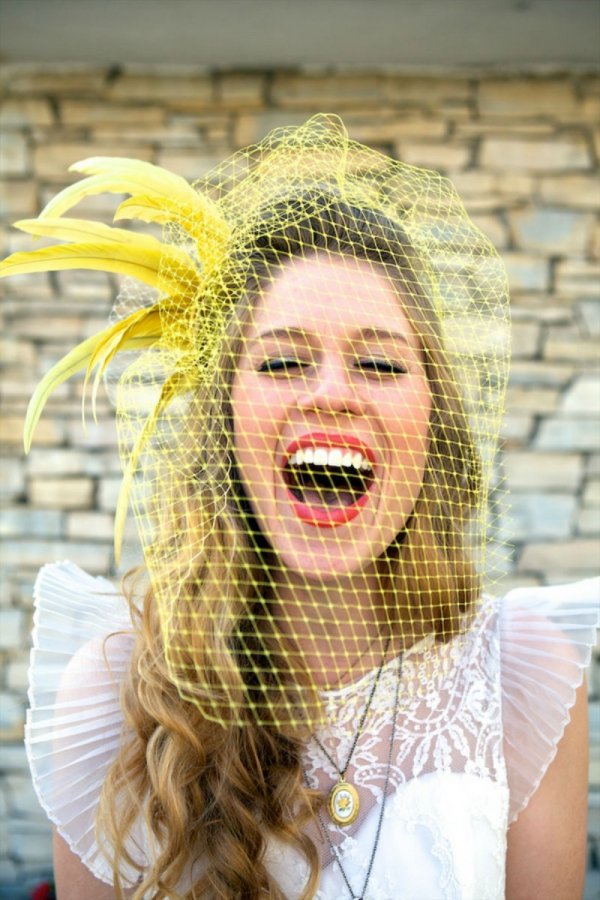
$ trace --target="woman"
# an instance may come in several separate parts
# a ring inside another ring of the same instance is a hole
[[[80,346],[45,379],[32,402],[28,435],[50,388],[79,367],[103,371],[118,349],[150,348],[121,375],[117,402],[126,467],[124,483],[139,522],[149,583],[139,610],[130,584],[131,615],[109,588],[68,565],[46,566],[37,582],[38,618],[28,742],[34,780],[56,828],[56,869],[60,897],[355,897],[392,898],[573,897],[582,889],[585,830],[585,695],[581,683],[595,619],[595,584],[514,592],[501,602],[485,597],[473,555],[483,548],[491,459],[505,374],[505,283],[494,253],[468,220],[451,188],[438,176],[401,166],[349,141],[339,122],[321,116],[298,129],[278,132],[205,178],[197,193],[172,175],[128,161],[89,161],[89,179],[61,194],[27,230],[76,242],[16,257],[5,262],[5,273],[80,265],[141,276],[160,296]],[[104,189],[132,193],[117,214],[166,224],[169,244],[60,217],[79,197]],[[58,696],[47,697],[36,679],[45,674],[61,623],[52,609],[56,601],[78,621],[78,637],[65,652],[68,668],[54,667]],[[155,386],[154,407],[141,413],[139,397]]]

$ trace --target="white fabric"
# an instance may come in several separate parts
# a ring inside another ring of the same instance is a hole
[[[330,844],[316,828],[311,835],[321,849],[322,871],[317,900],[343,900],[350,895],[331,849],[333,845],[355,896],[361,896],[371,857],[386,785],[384,812],[378,847],[365,896],[369,900],[502,900],[507,826],[527,804],[555,754],[591,652],[600,609],[600,580],[594,579],[563,587],[518,589],[501,600],[485,599],[465,638],[442,645],[422,641],[401,661],[401,683],[390,769],[391,716],[400,661],[393,660],[384,667],[347,775],[360,792],[361,816],[345,830],[328,824]],[[43,567],[36,584],[36,607],[26,742],[34,784],[42,805],[68,843],[97,877],[111,883],[111,870],[94,837],[94,815],[101,785],[121,738],[123,724],[118,691],[127,668],[133,642],[128,607],[109,582],[89,576],[69,562]],[[339,766],[346,758],[377,674],[373,671],[355,683],[325,694],[326,723],[317,736]],[[266,853],[269,867],[288,898],[297,898],[306,877],[305,862],[272,840]],[[304,756],[307,782],[326,790],[336,781],[336,771],[316,743],[311,741]],[[130,849],[137,860],[148,858],[149,850],[141,829]]]

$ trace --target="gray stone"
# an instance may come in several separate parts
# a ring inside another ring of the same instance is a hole
[[[111,541],[114,531],[114,517],[110,513],[95,512],[74,512],[67,515],[66,534],[68,538],[78,538],[85,537],[90,539]]]
[[[17,131],[8,131],[4,127],[0,133],[0,171],[4,177],[25,176],[29,174],[31,162],[30,159],[31,154],[26,137]]]
[[[555,288],[562,293],[575,295],[573,296],[598,298],[600,281],[600,263],[592,260],[582,259],[566,259],[558,262],[555,269]]]
[[[496,249],[502,249],[507,246],[509,237],[507,226],[499,216],[495,215],[486,215],[478,214],[470,216],[473,222],[493,244]]]
[[[0,497],[3,501],[19,499],[23,495],[24,487],[24,478],[23,463],[19,458],[0,458]]]
[[[4,509],[0,518],[0,536],[7,537],[14,537],[22,535],[41,537],[61,537],[64,529],[64,517],[61,512],[53,510],[37,510],[22,506]]]
[[[81,418],[67,422],[68,433],[70,442],[78,447],[95,449],[100,448],[112,448],[116,458],[117,456],[117,442],[116,429],[114,418],[100,419],[96,422],[90,419],[86,424],[85,430],[81,422]]]
[[[33,596],[34,584],[37,573],[31,572],[28,578],[25,572],[19,572],[11,578],[11,588],[14,601],[21,608],[25,610],[30,610],[33,605]]]
[[[508,119],[518,119],[525,117],[528,121],[533,119],[577,116],[580,112],[578,98],[573,84],[563,77],[530,78],[524,77],[517,79],[502,77],[481,78],[478,85],[478,106],[481,114],[485,116],[500,116],[503,127]]]
[[[9,793],[10,801],[10,814],[17,817],[21,817],[29,819],[40,819],[42,822],[45,818],[38,799],[29,776],[13,774],[6,777],[6,782]]]
[[[8,844],[11,855],[17,860],[28,865],[48,863],[52,858],[52,830],[49,822],[42,823],[13,819],[10,827]]]
[[[55,120],[50,105],[46,99],[26,98],[14,98],[5,99],[0,106],[0,128],[15,128],[22,129],[34,126],[51,126]]]
[[[401,141],[396,144],[396,153],[403,161],[411,165],[433,169],[444,174],[465,169],[469,160],[470,148],[466,141],[463,145],[453,144],[443,141],[438,143],[424,142]]]
[[[9,662],[6,667],[6,687],[11,690],[25,692],[28,686],[29,654],[28,651],[25,657],[20,661]]]
[[[203,177],[223,161],[221,154],[198,153],[197,147],[188,150],[175,148],[162,150],[158,155],[157,164],[162,167],[191,181]]]
[[[110,101],[122,100],[128,103],[139,101],[168,104],[176,107],[187,106],[191,108],[212,106],[214,101],[214,90],[212,80],[200,71],[161,73],[146,71],[129,71],[125,70],[112,84],[110,90]]]
[[[600,507],[600,479],[596,478],[597,479],[592,479],[586,484],[583,495],[583,505],[586,507]]]
[[[88,96],[101,93],[106,85],[106,69],[95,68],[86,63],[68,63],[41,65],[37,62],[11,63],[7,68],[6,77],[9,84],[11,94],[34,95],[47,96],[53,94],[65,95]]]
[[[518,571],[540,572],[548,581],[552,572],[556,576],[570,573],[571,577],[578,575],[594,574],[600,563],[600,548],[596,540],[582,538],[564,541],[532,542],[525,546],[518,565]]]
[[[71,510],[76,509],[88,509],[92,504],[95,484],[91,478],[81,477],[68,477],[62,478],[56,476],[52,478],[44,477],[31,478],[29,482],[29,493],[32,505],[43,508]]]
[[[64,559],[71,559],[83,568],[94,574],[105,574],[110,570],[112,563],[111,545],[109,543],[77,541],[60,541],[36,539],[37,540],[5,540],[4,545],[4,554],[16,568],[24,569],[29,568],[36,569],[50,561]]]
[[[599,444],[600,434],[600,425],[591,419],[583,418],[551,417],[542,422],[533,442],[534,447],[538,449],[566,451],[573,450],[587,452],[596,450]]]
[[[580,416],[600,417],[600,376],[581,375],[564,394],[560,403],[560,412]]]
[[[529,492],[542,490],[565,491],[575,492],[579,485],[583,472],[583,458],[580,454],[568,453],[560,453],[518,452],[514,451],[505,455],[503,462],[503,468],[509,490],[524,490]]]
[[[576,499],[569,495],[545,493],[513,493],[511,497],[511,507],[508,516],[503,519],[501,537],[509,541],[520,541],[544,538],[566,538],[571,535],[576,507]]]
[[[526,251],[541,251],[548,255],[584,254],[591,235],[595,218],[588,214],[572,212],[567,210],[544,208],[534,208],[529,210],[513,213],[510,220],[513,227],[517,246]]]
[[[0,858],[0,887],[15,884],[16,888],[16,882],[19,870],[14,861],[7,858]]]
[[[512,412],[521,411],[533,412],[537,415],[556,411],[559,397],[559,393],[557,389],[535,387],[527,388],[510,385],[508,391],[506,401],[506,408]]]
[[[61,298],[61,308],[67,308],[79,312],[89,318],[91,312],[109,315],[111,302],[114,298],[114,286],[107,273],[90,271],[70,270],[56,273],[57,282]],[[101,218],[96,207],[85,209],[83,203],[77,207],[78,216],[96,219]],[[106,217],[111,223],[119,198],[111,195],[112,201],[109,213]],[[68,303],[77,298],[84,298],[86,302],[78,304]],[[93,199],[97,202],[97,198],[92,198],[87,201],[89,205]]]
[[[483,168],[500,171],[551,172],[582,170],[591,169],[591,160],[588,148],[582,135],[553,140],[543,139],[525,139],[498,137],[484,139],[480,160]]]
[[[507,413],[504,417],[501,427],[500,434],[501,439],[504,445],[508,447],[521,446],[527,444],[534,428],[534,419],[532,414],[522,413]]]
[[[556,336],[551,336],[546,342],[544,348],[544,357],[550,360],[578,360],[580,365],[584,365],[588,368],[597,366],[600,361],[600,349],[596,340]]]
[[[5,366],[16,365],[22,367],[28,367],[35,365],[35,350],[32,342],[14,340],[0,337],[0,363]]]
[[[600,648],[596,647],[593,651],[591,664],[588,671],[588,677],[590,692],[591,695],[600,698]],[[600,746],[600,734],[597,733],[600,729],[600,716],[595,721],[596,737],[594,743]]]
[[[582,321],[584,332],[590,336],[600,338],[600,300],[590,299],[584,299],[575,304]]]
[[[594,223],[594,217],[587,213],[572,212],[568,210],[539,207],[513,213],[510,219],[514,232],[517,246],[526,251],[539,250],[548,255],[584,254],[590,239]]]
[[[511,252],[503,254],[503,259],[506,266],[511,291],[533,290],[538,291],[544,291],[548,288],[549,280],[549,268],[547,260],[522,253]]]
[[[509,384],[523,386],[529,389],[536,387],[555,387],[560,388],[566,386],[572,378],[574,371],[574,365],[565,363],[551,363],[544,361],[515,360],[511,366]]]
[[[588,460],[586,469],[586,473],[588,477],[600,477],[600,453],[591,454]]]
[[[511,333],[512,340],[511,347],[513,358],[532,358],[537,355],[540,347],[540,327],[537,323],[527,322],[514,322],[512,326]]]
[[[0,611],[0,649],[11,649],[19,646],[23,638],[24,624],[24,615],[22,611],[18,609],[4,609]]]
[[[122,482],[122,478],[110,478],[102,479],[99,488],[98,504],[101,510],[112,512],[116,510],[118,496]]]
[[[600,208],[600,185],[596,176],[576,175],[563,175],[543,178],[539,181],[540,197],[543,202],[570,208],[596,210]]]
[[[21,740],[19,741],[4,741],[0,742],[0,769],[4,772],[27,772],[29,769],[25,748]]]
[[[593,731],[590,735],[590,745],[589,774],[588,778],[591,790],[600,787],[600,753],[597,745],[592,738]],[[596,809],[590,804],[590,815],[588,823],[588,835],[594,835],[600,837],[600,810]],[[590,721],[598,716],[598,708],[593,704],[590,710]],[[597,900],[599,895],[596,892],[591,900]]]
[[[4,740],[21,736],[24,723],[24,703],[19,697],[12,693],[5,691],[0,691],[0,734]]]
[[[600,535],[600,508],[596,507],[591,507],[580,510],[577,517],[576,529],[578,534],[588,537],[596,535]]]
[[[89,474],[89,463],[90,455],[70,448],[50,449],[32,449],[28,456],[26,465],[28,476],[50,475],[58,476]]]
[[[511,307],[511,314],[513,322],[522,321],[534,321],[540,324],[559,325],[571,325],[575,319],[572,307],[572,298],[566,298],[551,294],[532,292],[530,293],[520,293],[515,297]]]
[[[23,445],[23,414],[22,409],[19,415],[0,415],[0,443],[13,448],[15,453],[20,453]],[[34,436],[34,442],[36,446],[51,446],[61,443],[64,439],[64,423],[46,417],[41,419],[37,424]]]

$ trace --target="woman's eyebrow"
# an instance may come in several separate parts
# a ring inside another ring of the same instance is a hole
[[[370,328],[362,329],[356,334],[358,338],[365,341],[372,340],[389,340],[398,341],[410,347],[411,346],[411,342],[408,336],[404,333],[386,329],[368,327]]]
[[[283,328],[271,329],[261,333],[249,341],[249,344],[252,345],[258,342],[267,340],[280,338],[289,339],[299,338],[306,342],[306,341],[310,339],[310,334],[302,329],[293,327],[285,327]]]
[[[402,343],[409,347],[413,346],[407,334],[384,328],[378,328],[368,327],[359,329],[351,337],[352,342],[359,341],[380,340],[390,340]],[[303,329],[295,327],[284,327],[282,328],[270,329],[261,333],[249,341],[250,346],[263,341],[271,339],[286,339],[290,340],[299,339],[306,343],[311,340],[311,334]]]

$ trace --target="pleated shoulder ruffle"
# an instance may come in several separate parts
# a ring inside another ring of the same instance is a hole
[[[42,806],[66,842],[96,877],[113,884],[112,867],[99,849],[95,832],[95,816],[101,787],[109,767],[116,755],[122,733],[123,719],[119,699],[120,689],[133,647],[133,634],[127,602],[107,580],[90,576],[70,562],[61,562],[42,567],[35,585],[35,609],[30,671],[29,704],[25,735],[25,742],[34,786]],[[134,880],[134,874],[122,871],[123,878]]]
[[[134,640],[127,602],[106,579],[91,577],[70,562],[45,565],[37,578],[26,744],[35,790],[45,811],[67,843],[96,877],[112,885],[112,867],[99,847],[95,831],[95,816],[102,785],[124,735],[119,693],[131,656]],[[560,587],[519,589],[509,593],[497,606],[499,635],[489,620],[484,627],[499,636],[502,703],[502,726],[510,796],[510,821],[514,820],[536,790],[554,756],[590,656],[600,615],[600,578]],[[126,848],[142,867],[155,852],[140,827]],[[126,885],[134,883],[138,873],[124,867],[120,873]]]
[[[585,668],[589,663],[600,619],[600,579],[589,579],[578,583],[561,586],[516,589],[507,594],[500,606],[500,635],[504,746],[510,792],[509,822],[513,821],[524,808],[535,791],[556,754],[558,744],[570,719],[570,710],[574,704],[577,688],[582,684]]]

